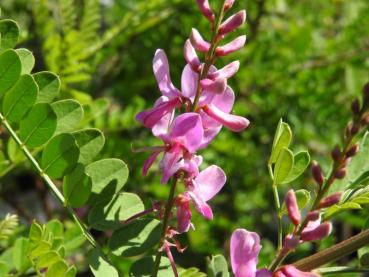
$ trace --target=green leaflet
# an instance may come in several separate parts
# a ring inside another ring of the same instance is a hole
[[[14,85],[18,80],[20,76],[22,68],[21,63],[21,61],[17,53],[13,50],[7,50],[1,54],[0,57],[0,65],[1,63],[0,72],[0,97]]]

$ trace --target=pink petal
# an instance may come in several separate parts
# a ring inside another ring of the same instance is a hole
[[[219,127],[208,128],[204,128],[204,135],[203,140],[201,144],[200,149],[206,148],[216,136],[220,131],[222,127],[222,125],[217,126]]]
[[[152,153],[151,153],[149,157],[144,163],[142,170],[142,175],[145,176],[146,176],[148,171],[156,159],[157,157],[161,152],[162,151],[156,151]]]
[[[192,102],[194,100],[196,93],[198,81],[198,74],[192,70],[190,65],[187,64],[184,68],[181,78],[181,82],[182,96],[189,98]]]
[[[162,176],[161,183],[164,184],[168,182],[170,178],[171,177],[180,169],[182,164],[178,161],[180,161],[182,157],[182,150],[181,146],[177,145],[174,145],[169,151],[165,152],[164,156],[160,162],[160,167],[162,171]]]
[[[226,176],[223,170],[219,167],[215,165],[211,165],[199,173],[199,175],[194,179],[197,185],[195,189],[197,195],[200,195],[203,200],[207,201],[213,198],[222,188],[226,182]]]
[[[141,112],[140,113],[136,115],[136,120],[140,121],[145,127],[150,128],[151,128],[161,120],[165,115],[170,114],[174,111],[175,108],[180,106],[181,102],[180,98],[176,97],[168,101],[160,103],[155,107],[151,109]]]
[[[230,17],[220,25],[219,29],[219,33],[220,35],[224,35],[235,30],[237,28],[241,26],[245,22],[246,18],[246,11],[244,10],[242,10],[237,13],[233,15]]]
[[[239,61],[235,61],[231,63],[216,71],[215,72],[209,73],[207,77],[211,79],[223,78],[228,79],[232,77],[238,70],[240,65]]]
[[[244,47],[246,40],[246,36],[244,35],[242,36],[240,36],[229,43],[225,45],[217,47],[215,51],[216,55],[219,56],[225,56],[229,54],[239,50]]]
[[[285,197],[285,203],[287,208],[288,214],[288,215],[290,219],[294,225],[298,225],[299,224],[301,219],[301,215],[297,204],[297,201],[295,193],[291,188],[287,193]]]
[[[205,90],[205,91],[217,94],[222,94],[225,90],[227,86],[227,80],[224,78],[219,78],[214,80],[208,79],[204,79],[200,81],[200,84],[203,90]]]
[[[288,265],[284,266],[280,269],[277,271],[282,273],[285,274],[281,276],[290,277],[319,277],[319,275],[309,272],[304,272],[299,270],[295,267],[291,265]]]
[[[199,114],[195,113],[184,113],[175,118],[172,124],[170,134],[171,140],[180,143],[191,153],[194,153],[199,147],[201,143],[203,136],[203,130],[201,118]]]
[[[272,277],[272,272],[266,269],[261,269],[257,270],[255,277]]]
[[[231,237],[230,250],[231,264],[233,272],[235,275],[235,277],[255,277],[256,272],[256,268],[258,261],[258,256],[261,248],[260,244],[260,240],[259,235],[253,232],[249,232],[244,229],[238,229],[233,232]]]
[[[184,57],[186,61],[191,67],[195,72],[199,72],[200,70],[201,63],[197,55],[195,50],[192,45],[189,39],[187,39],[184,46]]]
[[[197,3],[200,9],[200,10],[203,14],[209,21],[213,22],[215,18],[215,16],[209,4],[208,0],[197,0]]]
[[[196,194],[195,191],[189,191],[188,193],[191,198],[192,199],[196,209],[201,215],[207,219],[212,220],[213,218],[213,213],[211,207],[202,199],[201,195]]]
[[[213,105],[222,111],[226,113],[230,113],[233,107],[234,102],[235,100],[235,96],[233,91],[231,87],[227,86],[227,87],[223,94],[217,95],[214,98],[211,104]]]
[[[209,105],[204,107],[203,108],[203,109],[208,115],[222,124],[227,128],[235,132],[239,132],[248,127],[250,123],[246,118],[239,116],[226,113],[222,111],[213,105]]]
[[[191,220],[192,214],[190,209],[189,204],[190,199],[186,199],[183,197],[181,197],[181,203],[177,205],[177,230],[179,233],[183,233],[188,231],[190,229],[191,225]]]
[[[330,234],[332,230],[332,225],[330,222],[327,222],[323,223],[314,229],[310,230],[306,230],[306,228],[303,230],[300,237],[302,241],[313,241],[320,240],[324,238]]]
[[[183,160],[183,164],[181,168],[182,170],[186,171],[188,177],[191,178],[198,175],[199,173],[199,167],[202,162],[203,159],[202,156],[194,155],[192,155],[190,159],[186,158]]]
[[[162,49],[158,49],[155,54],[153,61],[153,69],[159,88],[163,95],[167,96],[171,98],[177,96],[178,96],[179,92],[177,88],[173,85],[170,77],[168,60],[166,55],[164,51]]]
[[[173,119],[175,110],[173,108],[173,110],[170,114],[170,112],[163,116],[152,128],[152,132],[154,136],[159,137],[160,137],[168,133],[168,130],[171,123]],[[168,101],[168,97],[164,96],[162,96],[156,101],[154,107],[155,107],[164,102]]]
[[[210,43],[204,40],[199,32],[194,28],[192,28],[190,39],[193,46],[196,50],[201,52],[205,52],[209,51],[210,47]]]

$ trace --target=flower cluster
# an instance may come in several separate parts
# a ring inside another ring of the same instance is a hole
[[[240,36],[228,43],[220,45],[221,41],[229,34],[245,22],[246,14],[244,10],[237,13],[222,22],[222,18],[232,6],[234,1],[225,1],[216,17],[207,0],[196,0],[201,12],[211,23],[213,34],[210,42],[206,41],[195,28],[191,31],[190,38],[184,43],[184,57],[186,64],[182,73],[180,91],[171,81],[168,59],[164,51],[160,49],[156,51],[153,61],[153,70],[162,96],[155,103],[153,108],[139,113],[136,117],[144,126],[151,129],[153,135],[162,140],[163,146],[148,147],[153,151],[143,166],[142,174],[146,175],[149,169],[158,157],[163,154],[160,161],[160,169],[162,174],[161,183],[165,184],[172,178],[178,178],[182,180],[186,191],[175,197],[173,202],[177,209],[177,231],[180,233],[188,231],[192,225],[190,203],[194,205],[195,209],[205,218],[212,219],[213,213],[207,201],[214,197],[222,188],[227,180],[222,169],[214,164],[201,171],[199,169],[203,159],[196,151],[206,148],[220,131],[222,126],[236,132],[241,131],[249,126],[249,121],[243,117],[231,114],[235,99],[234,91],[226,82],[238,71],[239,62],[235,61],[219,69],[214,66],[216,59],[241,49],[245,44],[246,36]],[[205,54],[205,61],[201,62],[197,52]]]

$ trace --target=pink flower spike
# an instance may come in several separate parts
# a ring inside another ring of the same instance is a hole
[[[216,71],[212,73],[208,74],[208,78],[212,79],[223,78],[229,79],[230,78],[237,73],[238,70],[240,65],[239,61],[235,61],[231,63]]]
[[[254,277],[257,271],[256,267],[258,262],[258,256],[261,248],[259,235],[253,232],[249,232],[244,229],[238,229],[233,232],[231,237],[230,250],[231,265],[235,277]]]
[[[211,117],[215,120],[222,124],[227,128],[235,132],[239,132],[243,130],[249,126],[250,122],[246,118],[239,116],[226,113],[222,111],[213,105],[208,105],[204,107],[203,108],[203,109],[207,115]]]
[[[187,39],[184,46],[184,57],[186,61],[191,67],[195,72],[199,72],[200,70],[201,63],[197,55],[195,50],[192,45],[190,40],[188,39]]]
[[[193,27],[190,35],[190,39],[191,43],[196,50],[201,52],[205,52],[209,51],[210,47],[210,43],[204,40],[199,32],[194,28]]]
[[[220,94],[224,92],[227,86],[227,80],[224,78],[219,78],[215,80],[207,79],[202,79],[200,82],[200,84],[203,90],[206,91],[218,94]]]
[[[136,116],[136,120],[140,121],[145,127],[149,128],[153,128],[155,124],[156,124],[165,116],[173,112],[173,110],[181,105],[181,99],[177,97],[172,99],[171,100],[162,102],[153,108],[139,113]]]
[[[318,209],[326,208],[338,203],[339,203],[340,200],[342,195],[342,192],[337,192],[321,200],[318,206]]]
[[[313,241],[320,240],[327,236],[331,233],[332,229],[332,225],[330,222],[326,222],[319,225],[319,226],[313,229],[304,230],[306,229],[306,228],[302,231],[301,236],[301,240],[304,241]]]
[[[246,18],[246,11],[244,10],[242,10],[238,12],[230,17],[220,25],[218,33],[220,34],[218,35],[224,35],[235,30],[237,28],[241,26],[245,22]]]
[[[167,57],[165,53],[162,49],[158,49],[155,53],[155,55],[153,61],[153,69],[159,88],[163,95],[171,98],[179,95],[179,91],[172,83],[170,76],[169,69],[169,65]]]
[[[215,18],[215,16],[209,4],[208,0],[197,0],[197,3],[200,9],[200,10],[207,19],[211,22],[213,22]]]
[[[319,275],[309,272],[304,272],[299,270],[295,267],[291,265],[287,265],[282,267],[281,267],[275,274],[276,277],[319,277]]]
[[[216,56],[225,56],[229,54],[239,50],[244,47],[246,40],[246,35],[244,35],[238,37],[229,43],[225,45],[217,47],[215,51]]]
[[[297,203],[295,193],[292,189],[288,191],[285,197],[285,203],[287,208],[288,214],[289,217],[293,224],[297,226],[300,222],[301,218],[301,216]]]

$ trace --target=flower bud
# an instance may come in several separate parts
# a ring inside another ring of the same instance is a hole
[[[346,168],[340,168],[342,169],[338,169],[335,173],[335,177],[338,179],[343,179],[346,175],[347,171]]]
[[[224,4],[224,12],[227,12],[233,5],[235,1],[236,0],[226,0]]]
[[[356,115],[360,113],[360,104],[358,99],[356,99],[352,102],[351,107],[351,109],[354,115]]]
[[[242,10],[237,13],[233,15],[230,17],[220,25],[218,33],[220,35],[224,35],[235,30],[237,28],[241,26],[245,22],[246,18],[246,11],[244,10]]]
[[[356,135],[359,131],[359,127],[355,124],[354,125],[351,121],[346,127],[346,136],[348,137]]]
[[[332,230],[332,225],[330,222],[326,222],[319,225],[319,226],[313,229],[309,230],[303,230],[301,234],[301,240],[304,241],[313,241],[320,240],[324,238],[330,234]]]
[[[348,157],[352,157],[356,155],[358,153],[359,149],[359,144],[356,143],[347,150],[346,155]]]
[[[340,148],[337,144],[333,150],[332,149],[331,155],[334,161],[339,161],[340,157],[341,159],[341,153]]]
[[[192,45],[189,39],[187,39],[184,46],[184,57],[186,61],[191,67],[195,72],[199,72],[201,64],[201,63],[197,55],[195,50]]]
[[[238,37],[229,43],[225,45],[217,47],[215,51],[216,56],[225,56],[229,54],[239,50],[244,47],[246,40],[246,36],[244,35]]]
[[[295,192],[292,189],[288,191],[285,197],[285,204],[287,208],[289,218],[294,225],[298,225],[300,223],[301,217],[301,216],[297,203]]]
[[[340,200],[342,195],[342,192],[337,192],[321,200],[318,206],[318,209],[326,208],[338,203],[339,203]]]
[[[309,212],[306,216],[306,222],[315,221],[316,221],[320,218],[320,214],[319,211],[316,210],[314,211]]]
[[[210,43],[204,40],[199,32],[194,28],[193,27],[190,35],[190,39],[191,43],[196,50],[202,52],[207,52],[210,48]]]
[[[222,94],[225,90],[227,86],[227,80],[224,78],[219,78],[215,80],[208,79],[204,79],[200,81],[201,88],[205,91],[212,92],[218,94]]]
[[[287,250],[292,250],[298,247],[298,246],[300,242],[300,238],[296,236],[290,234],[286,236],[283,242],[283,248]]]
[[[215,16],[209,4],[208,0],[197,0],[197,3],[200,9],[200,10],[205,17],[211,22],[213,22],[215,18]]]
[[[365,84],[363,88],[363,97],[365,102],[368,102],[369,100],[369,82]]]
[[[361,119],[361,124],[364,125],[369,125],[369,113],[366,114],[365,113]]]
[[[237,73],[240,64],[239,61],[235,61],[212,73],[209,73],[207,77],[211,79],[224,78],[228,79]]]
[[[316,161],[313,161],[312,164],[311,169],[312,175],[316,183],[320,186],[322,186],[324,181],[324,177],[321,168]]]

